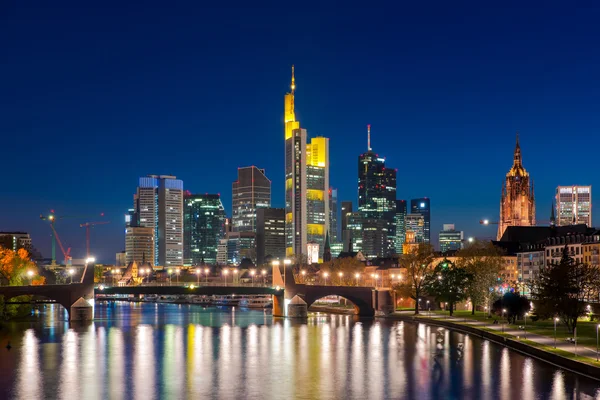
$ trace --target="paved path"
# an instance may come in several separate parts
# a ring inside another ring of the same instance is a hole
[[[422,312],[419,317],[444,320],[451,322],[455,322],[475,327],[483,327],[500,332],[502,332],[503,327],[500,319],[498,324],[494,325],[492,318],[489,323],[466,318],[451,317],[447,315],[443,315],[432,313]],[[585,357],[596,359],[597,356],[596,349],[586,347],[567,342],[565,340],[557,339],[556,344],[556,348]],[[535,342],[548,346],[554,347],[554,337],[545,336],[528,332],[526,332],[526,339]],[[524,330],[515,328],[514,326],[504,325],[504,332],[513,336],[521,338],[525,337]],[[415,315],[413,311],[400,311],[395,313],[396,315],[409,316]]]

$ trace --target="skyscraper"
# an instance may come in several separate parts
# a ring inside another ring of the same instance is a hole
[[[500,240],[505,231],[508,226],[535,226],[535,205],[533,181],[523,166],[519,140],[517,135],[513,164],[506,177],[502,187],[500,210],[500,216],[498,228],[497,240]]]
[[[423,226],[423,243],[430,243],[430,223],[431,219],[430,206],[430,198],[423,198],[411,199],[411,214],[419,214],[423,216],[424,225]],[[418,234],[417,239],[418,241]]]
[[[152,228],[154,233],[154,265],[161,265],[166,267],[183,265],[183,182],[174,176],[160,175],[150,175],[140,178],[137,192],[134,196],[135,224],[130,223],[131,226],[146,227]]]
[[[281,208],[262,208],[257,210],[257,223],[256,242],[257,264],[264,264],[266,256],[270,256],[274,259],[283,259],[285,256],[285,210]]]
[[[351,233],[348,228],[348,216],[352,213],[353,209],[352,202],[350,201],[343,201],[341,204],[341,217],[340,215],[341,221],[342,247],[342,251],[350,251]]]
[[[184,256],[186,265],[201,265],[203,262],[207,264],[215,264],[217,261],[217,255],[220,239],[224,238],[226,229],[225,224],[225,212],[219,194],[200,194],[196,195],[188,193],[185,197],[185,249]]]
[[[572,186],[558,186],[556,190],[556,205],[557,225],[562,226],[576,224],[585,224],[590,228],[592,225],[592,193],[591,186],[580,186],[574,185]]]
[[[458,250],[462,248],[463,240],[463,232],[455,230],[455,224],[443,224],[443,230],[439,234],[439,241],[440,251],[443,252],[454,250]]]
[[[395,250],[397,254],[401,254],[403,250],[403,245],[405,242],[405,238],[406,228],[405,221],[407,213],[407,204],[406,200],[396,200],[395,221],[396,228],[395,233]]]
[[[329,228],[330,230],[329,234],[331,243],[337,243],[338,241],[339,230],[338,225],[338,193],[337,189],[329,188]]]
[[[407,214],[405,218],[405,237],[409,231],[414,238],[414,243],[427,243],[425,240],[425,223],[424,216],[420,214]]]
[[[258,208],[270,207],[271,203],[271,181],[266,177],[264,169],[260,169],[254,166],[238,168],[238,176],[236,181],[232,185],[232,214],[233,230],[239,232],[256,232],[256,213]]]
[[[318,244],[321,258],[324,250],[325,235],[329,228],[329,203],[328,199],[329,179],[329,139],[322,137],[315,137],[307,144],[307,131],[301,128],[295,116],[294,101],[295,85],[294,68],[292,67],[291,91],[285,95],[284,108],[285,136],[285,201],[286,223],[286,255],[307,254],[308,243]]]
[[[155,238],[154,235],[154,231],[152,227],[138,227],[130,226],[126,228],[125,237],[125,265],[127,265],[131,262],[135,261],[139,264],[146,262],[151,265],[155,265],[154,252],[155,245],[154,242]]]
[[[386,222],[386,242],[384,254],[387,255],[395,252],[396,220],[395,222],[396,208],[396,169],[386,168],[384,158],[373,152],[371,145],[371,135],[370,124],[367,127],[367,151],[358,157],[358,210],[365,219],[380,219]],[[363,248],[378,248],[379,243],[369,243],[363,242]],[[372,236],[365,236],[363,240],[366,241],[380,239]]]

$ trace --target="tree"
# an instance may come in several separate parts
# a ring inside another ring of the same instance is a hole
[[[407,277],[393,287],[397,293],[404,297],[412,297],[415,301],[415,315],[419,313],[419,299],[425,294],[424,289],[430,282],[434,278],[432,264],[434,257],[433,247],[429,244],[421,243],[417,246],[412,248],[408,254],[403,254],[399,259],[399,265],[404,271],[403,276]]]
[[[504,315],[507,319],[508,323],[515,323],[518,317],[520,317],[530,310],[530,302],[526,296],[522,296],[517,292],[507,292],[499,299],[494,302],[492,306],[494,313],[498,315]]]
[[[436,265],[433,271],[434,279],[429,280],[425,287],[425,291],[430,295],[435,296],[436,300],[440,302],[448,302],[450,307],[450,315],[453,315],[454,305],[458,302],[464,300],[467,296],[467,289],[473,275],[469,273],[466,268],[457,266],[445,259]]]
[[[457,253],[457,266],[464,268],[473,276],[470,282],[466,292],[472,303],[472,314],[474,314],[477,305],[487,304],[489,310],[491,311],[492,298],[494,295],[493,287],[497,284],[500,273],[504,266],[503,251],[489,242],[479,241],[475,241]]]
[[[598,292],[598,283],[600,279],[600,268],[577,262],[569,255],[566,244],[561,259],[558,263],[554,263],[541,269],[537,278],[533,281],[532,290],[534,297],[538,300],[537,313],[542,318],[549,318],[558,316],[566,326],[570,333],[575,331],[578,318],[586,313],[586,303],[594,299]]]
[[[38,275],[37,266],[30,260],[28,252],[24,249],[15,250],[0,247],[0,279],[3,284],[7,284],[13,286],[17,286],[29,284],[34,285],[39,285],[44,284],[45,278]],[[24,315],[31,311],[31,306],[26,304],[16,305],[6,305],[3,296],[0,296],[0,317],[6,319],[18,315]],[[29,301],[32,296],[19,296],[13,300],[25,301]],[[30,277],[29,271],[33,273]]]

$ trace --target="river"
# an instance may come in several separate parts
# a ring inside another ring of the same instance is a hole
[[[0,399],[320,399],[545,399],[600,398],[600,382],[565,371],[477,337],[423,324],[388,320],[358,319],[352,316],[320,314],[302,322],[272,318],[269,311],[206,308],[194,305],[118,303],[114,305],[96,304],[96,321],[83,325],[68,325],[64,309],[50,305],[26,322],[9,322],[0,329]],[[10,342],[10,350],[4,347]]]

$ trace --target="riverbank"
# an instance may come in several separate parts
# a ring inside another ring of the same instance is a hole
[[[552,345],[555,339],[531,333],[527,333],[527,339],[521,336],[525,332],[519,331],[516,335],[513,329],[505,329],[498,325],[485,324],[479,321],[434,314],[414,316],[412,312],[395,312],[386,318],[416,322],[420,322],[449,328],[478,336],[510,348],[519,352],[567,370],[581,374],[600,381],[600,363],[595,358],[584,356],[577,353],[589,352],[592,357],[595,353],[591,350],[581,346],[579,351],[573,343],[557,343],[555,349]],[[575,347],[575,352],[568,351]]]

